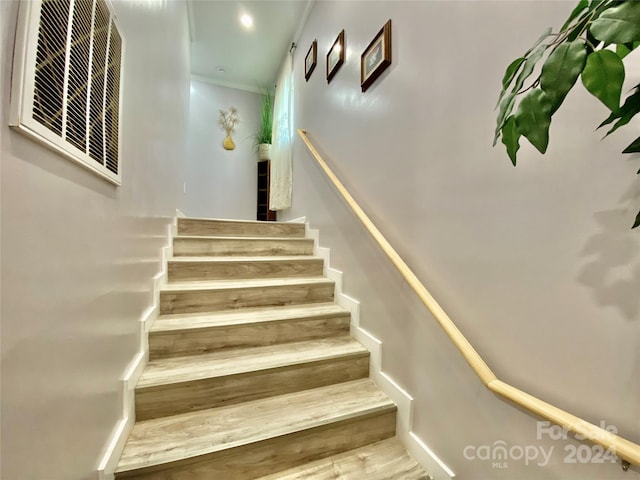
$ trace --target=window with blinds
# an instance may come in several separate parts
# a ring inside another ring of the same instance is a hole
[[[31,0],[21,2],[12,85],[11,125],[23,132],[116,184],[120,184],[120,93],[123,40],[118,30],[114,16],[105,0]]]

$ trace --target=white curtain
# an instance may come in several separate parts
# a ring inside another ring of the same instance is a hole
[[[292,55],[290,52],[285,61],[277,82],[274,106],[274,117],[271,154],[271,168],[269,209],[274,210],[281,210],[291,207],[292,177],[293,122],[293,74]]]

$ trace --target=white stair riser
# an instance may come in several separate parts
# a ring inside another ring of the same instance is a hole
[[[266,256],[289,255],[313,255],[313,239],[308,239],[258,239],[254,238],[248,239],[202,238],[190,237],[186,238],[174,237],[174,256]]]
[[[160,314],[208,312],[249,307],[291,305],[307,303],[333,302],[334,290],[334,284],[328,283],[322,283],[291,285],[278,285],[265,287],[235,288],[188,291],[165,291],[160,293]]]
[[[336,317],[331,317],[280,321],[260,322],[254,324],[226,326],[168,332],[151,332],[149,338],[150,360],[166,357],[194,355],[206,353],[225,348],[253,347],[331,337],[345,334],[349,332],[350,317],[347,313]]]
[[[395,433],[396,416],[394,408],[384,412],[357,417],[317,428],[313,428],[284,436],[277,437],[184,461],[128,472],[116,473],[116,480],[130,479],[143,480],[248,480],[293,467],[392,437]]]
[[[136,389],[136,417],[138,421],[183,413],[198,410],[223,406],[335,384],[367,377],[369,369],[369,354],[365,353],[314,362],[307,362],[297,365],[241,373],[241,374],[146,388]]]
[[[322,259],[307,259],[260,261],[218,261],[202,262],[196,261],[168,262],[168,277],[169,281],[241,279],[269,278],[302,277],[323,276],[323,263]]]
[[[305,233],[305,225],[293,223],[257,222],[234,222],[210,220],[181,218],[178,221],[178,235],[185,235],[234,236],[251,236],[280,237],[304,237]]]

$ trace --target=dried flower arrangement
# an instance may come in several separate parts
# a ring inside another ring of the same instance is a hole
[[[224,140],[223,147],[227,150],[235,150],[235,144],[231,137],[236,125],[240,122],[236,107],[231,106],[229,111],[220,110],[220,116],[218,122],[220,128],[226,132],[227,136]]]
[[[240,121],[236,108],[232,106],[228,111],[220,110],[220,116],[218,121],[219,127],[229,135],[234,131],[235,127]]]

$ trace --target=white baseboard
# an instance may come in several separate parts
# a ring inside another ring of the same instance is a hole
[[[167,263],[173,252],[173,239],[177,231],[177,216],[171,224],[167,226],[167,243],[161,250],[161,270],[153,277],[152,298],[152,303],[141,315],[139,323],[139,349],[127,368],[120,385],[121,389],[122,416],[118,421],[103,452],[97,471],[97,480],[114,480],[114,473],[127,440],[135,422],[135,387],[148,360],[149,347],[148,342],[148,331],[159,314],[159,300],[161,288],[167,283]]]
[[[396,434],[410,453],[430,474],[434,480],[451,480],[455,475],[411,429],[414,402],[412,397],[387,374],[382,369],[382,355],[383,343],[366,330],[360,326],[360,302],[347,295],[343,291],[343,272],[330,266],[330,249],[319,245],[319,230],[310,228],[310,223],[306,221],[306,237],[314,239],[314,255],[324,259],[324,275],[335,281],[335,301],[351,312],[351,335],[368,349],[370,353],[370,378],[379,386],[381,390],[391,398],[397,406],[397,417]]]

